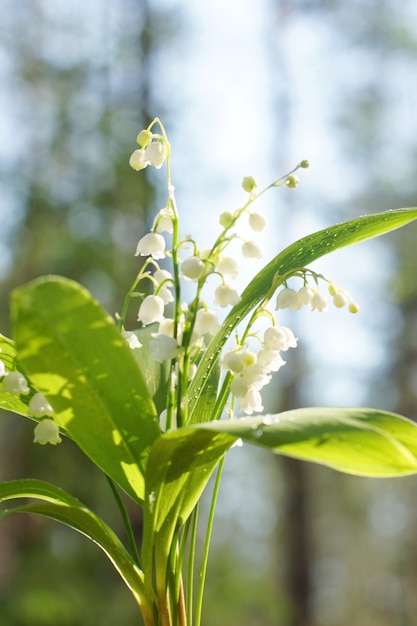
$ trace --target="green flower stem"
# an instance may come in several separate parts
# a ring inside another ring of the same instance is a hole
[[[138,566],[142,569],[142,567],[135,540],[133,531],[129,517],[123,502],[114,482],[107,474],[106,478],[112,491],[113,495],[115,499],[121,515],[125,529],[130,550],[131,554]]]
[[[200,579],[198,593],[196,601],[195,620],[195,626],[201,626],[201,621],[202,607],[205,583],[208,561],[209,550],[213,525],[216,504],[219,491],[220,483],[225,460],[224,456],[219,464],[216,476],[213,492],[208,521],[202,563],[200,573]]]
[[[194,573],[194,569],[196,549],[197,529],[198,524],[199,502],[195,508],[192,515],[192,527],[190,540],[188,564],[188,570],[187,574],[188,578],[187,593],[187,614],[188,622],[191,626],[193,613]]]

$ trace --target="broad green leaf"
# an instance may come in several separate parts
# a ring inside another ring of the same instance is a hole
[[[132,558],[113,531],[98,517],[75,498],[68,493],[47,482],[34,479],[24,479],[0,483],[0,502],[13,499],[28,498],[44,501],[40,503],[33,503],[0,511],[0,517],[15,512],[33,513],[48,517],[63,523],[79,532],[97,544],[110,560],[115,568],[131,591],[139,605],[146,607],[146,600],[144,592],[143,572],[139,569]]]
[[[43,277],[20,288],[13,293],[12,304],[15,340],[19,362],[38,390],[45,394],[56,412],[55,420],[93,461],[134,499],[141,502],[145,493],[144,476],[150,447],[160,433],[155,408],[131,350],[121,336],[112,319],[92,297],[88,291],[73,281],[58,277]]]
[[[25,416],[28,416],[28,406],[30,395],[27,396],[17,395],[2,391],[2,383],[0,383],[0,408],[9,411]],[[19,371],[16,362],[16,352],[14,342],[6,337],[0,334],[0,359],[4,362],[7,372],[14,372]]]
[[[174,534],[188,518],[206,486],[215,467],[224,454],[237,438],[224,433],[219,434],[209,431],[183,428],[165,434],[158,439],[152,448],[148,463],[146,479],[146,499],[144,510],[143,565],[147,581],[154,579],[152,572],[155,558],[156,575],[161,587],[164,583],[169,554]]]
[[[307,236],[293,243],[276,256],[269,264],[259,272],[242,293],[240,302],[230,311],[218,332],[211,342],[204,356],[200,367],[190,387],[190,403],[189,414],[193,423],[198,422],[200,411],[194,413],[209,376],[225,343],[238,324],[270,293],[273,286],[277,287],[283,282],[283,277],[287,277],[296,270],[306,266],[317,259],[338,249],[381,235],[405,225],[417,219],[417,208],[409,208],[396,210],[360,217],[350,221],[330,227]]]
[[[229,420],[223,420],[194,426],[189,428],[203,428],[217,434],[226,433],[249,443],[268,448],[277,453],[307,461],[318,463],[346,473],[362,476],[377,477],[393,477],[417,473],[417,424],[397,414],[370,408],[348,408],[314,407],[288,411],[279,414]]]

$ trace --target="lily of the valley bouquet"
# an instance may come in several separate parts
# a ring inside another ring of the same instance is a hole
[[[72,440],[109,479],[115,500],[122,513],[126,530],[124,542],[89,508],[60,487],[32,478],[1,483],[0,501],[27,499],[0,513],[25,512],[46,516],[69,526],[91,539],[103,550],[133,594],[146,626],[200,626],[211,529],[224,459],[228,450],[244,442],[267,448],[276,453],[323,464],[340,471],[366,476],[399,476],[417,472],[417,428],[410,420],[388,412],[366,408],[305,408],[264,416],[262,400],[263,389],[285,364],[286,352],[297,347],[297,338],[291,329],[280,324],[281,309],[323,311],[330,305],[357,313],[358,307],[347,291],[307,267],[311,262],[328,253],[403,226],[417,218],[417,208],[395,210],[361,217],[308,235],[283,250],[258,273],[240,294],[234,285],[242,261],[262,258],[262,250],[255,236],[266,227],[266,220],[256,209],[257,198],[273,187],[295,188],[299,181],[296,171],[309,166],[307,160],[260,192],[253,176],[244,177],[242,185],[247,199],[240,209],[220,214],[218,235],[211,248],[201,249],[193,237],[183,235],[170,172],[170,145],[161,122],[157,118],[136,138],[139,145],[129,160],[134,170],[167,167],[167,204],[156,214],[151,231],[139,240],[136,251],[140,268],[119,313],[113,319],[81,285],[57,276],[42,277],[14,291],[11,298],[13,340],[0,335],[0,407],[35,420],[34,441],[40,444],[59,444],[64,437]],[[199,567],[195,567],[200,497],[212,477],[212,504],[205,525],[205,544],[200,548]],[[143,512],[143,535],[138,546],[123,502],[127,495]],[[137,313],[137,328],[126,326],[133,307]],[[254,235],[242,237],[241,224]],[[239,256],[229,251],[240,246]],[[226,312],[221,324],[217,315]]]

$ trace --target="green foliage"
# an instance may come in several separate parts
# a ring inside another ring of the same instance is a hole
[[[277,453],[307,461],[318,463],[343,472],[360,476],[379,477],[389,477],[413,474],[417,472],[417,425],[403,417],[389,412],[366,408],[313,407],[288,411],[274,415],[218,421],[196,427],[208,429],[216,434],[223,433],[239,438],[246,442],[268,448]]]
[[[75,498],[63,490],[43,481],[32,479],[24,479],[0,483],[0,502],[18,498],[31,498],[44,501],[40,503],[33,503],[1,511],[1,515],[6,515],[13,512],[28,513],[33,513],[48,517],[65,524],[84,535],[96,544],[103,550],[132,592],[139,604],[143,604],[144,600],[143,587],[143,576],[131,557],[112,530],[97,516]]]
[[[131,497],[140,503],[144,496],[144,475],[149,448],[159,433],[155,409],[144,381],[131,352],[111,319],[85,289],[73,282],[62,278],[48,277],[36,280],[14,292],[12,305],[15,339],[19,354],[19,361],[37,389],[46,395],[56,411],[56,422],[102,470],[116,481]]]
[[[235,402],[250,392],[253,400],[239,408],[248,414],[260,411],[256,395],[280,366],[279,351],[297,345],[290,329],[277,327],[267,306],[278,287],[285,287],[291,277],[302,279],[307,302],[296,301],[295,308],[305,305],[322,310],[323,297],[308,281],[328,280],[306,266],[332,251],[387,233],[417,219],[417,208],[401,209],[358,218],[309,235],[287,247],[253,278],[241,295],[227,284],[218,264],[229,242],[239,235],[232,229],[258,196],[271,187],[296,187],[299,181],[293,174],[302,164],[258,194],[255,178],[243,179],[249,200],[233,214],[225,212],[220,221],[223,230],[205,256],[191,238],[179,239],[179,220],[168,164],[167,170],[168,205],[159,213],[152,231],[139,240],[137,254],[148,257],[128,292],[117,325],[85,289],[75,282],[56,276],[40,278],[12,292],[14,342],[1,336],[1,372],[0,407],[38,419],[36,441],[56,444],[58,427],[108,476],[128,534],[129,552],[109,526],[72,496],[47,482],[27,479],[0,484],[0,502],[21,497],[41,500],[3,511],[36,513],[70,526],[96,543],[108,557],[139,603],[146,626],[200,626],[202,595],[215,502],[221,471],[216,480],[201,569],[200,588],[194,593],[194,564],[199,500],[213,473],[230,447],[242,440],[280,454],[321,464],[352,475],[379,477],[417,474],[417,426],[402,416],[376,409],[319,407],[295,410],[273,415],[234,418]],[[134,152],[129,163],[138,171],[152,165],[158,168],[170,157],[170,147],[162,124],[156,118],[146,130],[146,143]],[[213,312],[208,310],[201,295],[208,275],[219,275],[222,282],[215,293],[218,306],[235,304],[217,332],[212,328]],[[143,510],[143,535],[139,552],[119,487]],[[144,327],[135,332],[142,346],[130,346],[123,334],[131,299],[141,298],[138,317]],[[287,338],[276,345],[260,338],[252,328],[259,316],[269,319],[271,332]],[[232,332],[236,331],[235,365],[222,364],[228,371],[221,377],[221,351]],[[30,393],[23,397],[7,389],[7,380],[22,372],[30,380]],[[260,362],[247,348],[248,337],[256,337],[275,361]],[[195,296],[190,304],[181,301],[181,273],[195,283]],[[331,283],[329,291],[337,307],[345,305],[347,293]],[[255,242],[244,242],[242,256],[259,258],[260,250]],[[172,233],[172,250],[165,251],[166,241],[157,229],[163,219],[163,229]],[[172,273],[162,271],[157,261],[167,255],[172,259]],[[187,265],[179,253],[192,242],[194,248]],[[154,292],[146,297],[141,285],[150,280]],[[174,300],[172,318],[165,318],[165,305]],[[195,594],[197,607],[193,615],[192,599]],[[187,546],[189,555],[188,566],[184,567]],[[352,299],[350,311],[358,311]],[[51,406],[45,409],[43,394]],[[169,427],[165,432],[164,413]]]

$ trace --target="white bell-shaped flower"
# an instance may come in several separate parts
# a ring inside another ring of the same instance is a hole
[[[266,374],[265,370],[262,366],[257,363],[255,363],[245,368],[242,372],[243,379],[247,382],[249,387],[257,390],[261,389],[269,383],[271,379],[270,375]]]
[[[254,212],[249,215],[249,224],[252,229],[256,232],[260,232],[264,230],[267,226],[267,222],[266,218],[262,215],[258,213]]]
[[[301,307],[297,296],[297,292],[290,288],[286,287],[280,291],[277,296],[276,303],[276,310],[281,309],[289,308],[297,310]]]
[[[46,398],[42,393],[38,392],[33,395],[29,402],[28,411],[29,415],[38,418],[46,416],[53,417],[54,412],[52,407]]]
[[[2,385],[2,391],[11,393],[15,395],[27,395],[30,391],[28,383],[25,377],[22,373],[18,372],[10,372],[6,377],[5,375]]]
[[[181,271],[183,276],[194,281],[198,280],[203,272],[205,267],[204,263],[199,256],[194,255],[184,259],[181,265]]]
[[[147,167],[149,163],[147,156],[144,150],[140,149],[136,149],[132,154],[129,160],[129,164],[134,170],[139,171]]]
[[[278,351],[282,350],[285,351],[291,348],[295,348],[297,345],[297,340],[291,330],[283,326],[273,326],[265,330],[263,345],[264,349]]]
[[[235,279],[238,275],[240,270],[240,266],[237,260],[232,257],[227,256],[219,255],[216,261],[215,265],[216,269],[222,276],[226,278]]]
[[[195,325],[195,330],[201,334],[204,335],[204,334],[215,335],[219,328],[219,324],[216,313],[214,311],[202,309],[198,309],[196,316]]]
[[[297,297],[296,299],[300,307],[303,306],[309,306],[311,305],[311,301],[314,295],[314,291],[307,285],[302,286],[297,292]]]
[[[346,304],[346,299],[344,295],[340,293],[336,293],[333,297],[333,303],[336,308],[343,308]]]
[[[162,298],[154,295],[150,295],[145,297],[140,306],[138,314],[138,320],[145,326],[155,322],[158,322],[162,320],[164,311],[164,302]]]
[[[225,307],[231,305],[233,306],[240,302],[241,298],[236,290],[232,288],[226,284],[220,284],[216,289],[214,295],[215,296],[214,303],[221,307]]]
[[[318,291],[314,291],[314,293],[310,303],[311,310],[313,311],[315,310],[319,312],[327,311],[328,310],[328,306],[326,297],[319,292]]]
[[[44,419],[38,423],[34,430],[34,443],[37,443],[41,445],[49,444],[56,445],[62,442],[62,440],[59,434],[59,428],[57,424],[51,419]]]
[[[240,410],[246,414],[250,415],[255,412],[260,414],[263,410],[262,398],[260,392],[255,389],[250,388],[244,396],[240,400],[239,404]]]
[[[166,147],[163,143],[159,142],[151,142],[145,149],[145,155],[150,165],[154,166],[156,169],[160,169],[167,155],[167,151]]]
[[[260,245],[253,241],[246,241],[242,246],[242,253],[245,258],[251,261],[256,261],[264,256],[264,251]]]
[[[258,363],[263,367],[266,373],[273,371],[273,372],[277,372],[286,362],[282,358],[279,351],[270,349],[262,349],[258,352],[257,359]]]
[[[165,208],[163,208],[156,215],[153,223],[152,230],[156,230],[157,233],[166,232],[172,234],[173,230],[173,213]]]
[[[135,256],[151,256],[156,260],[165,258],[165,245],[166,245],[164,237],[160,234],[151,232],[147,234],[139,240],[138,244],[136,249]]]
[[[232,350],[228,352],[224,355],[222,363],[222,367],[231,371],[235,373],[240,373],[246,368],[256,363],[256,354],[249,350],[243,351],[238,349],[236,350]]]

